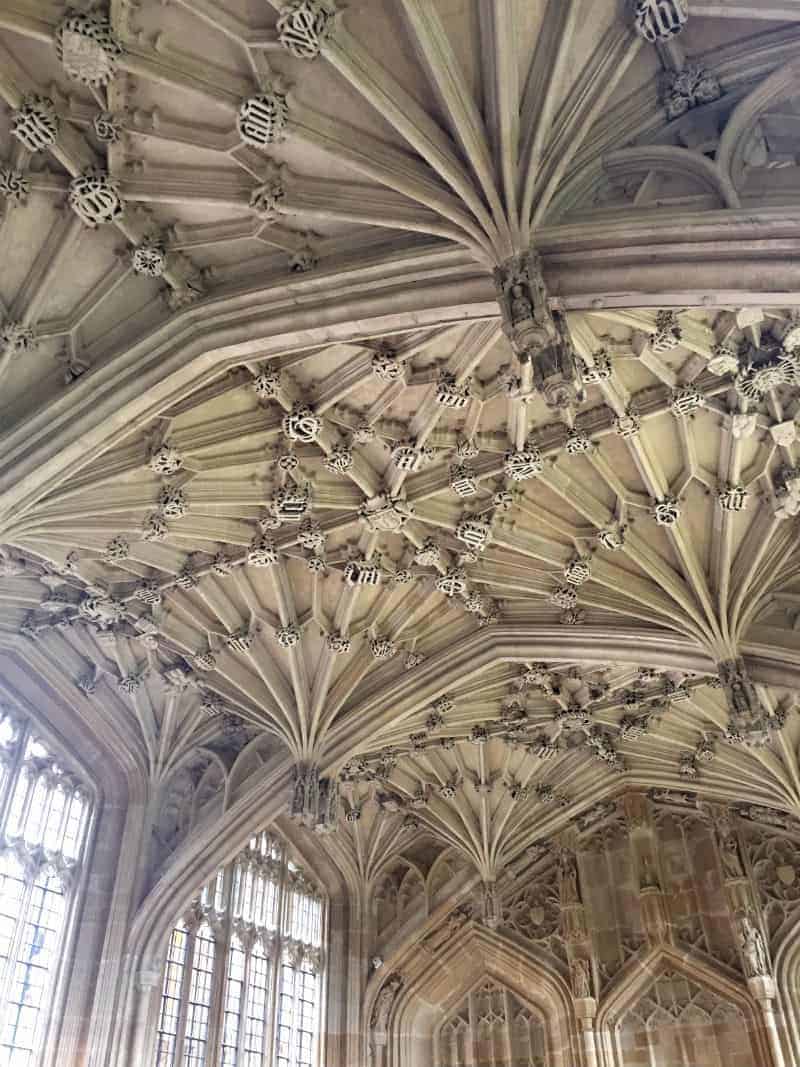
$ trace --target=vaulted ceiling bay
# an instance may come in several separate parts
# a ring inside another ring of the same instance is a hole
[[[13,1063],[220,1065],[643,1067],[789,1064],[800,1052],[796,997],[800,866],[798,460],[800,1],[378,0],[339,6],[328,0],[113,0],[108,4],[0,0],[0,689],[5,893],[16,922],[1,975],[3,1054]],[[34,966],[24,931],[41,896],[54,915],[35,1014],[14,985]]]

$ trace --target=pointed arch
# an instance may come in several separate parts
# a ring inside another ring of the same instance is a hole
[[[607,1064],[622,1067],[624,1060],[619,1038],[619,1029],[624,1019],[640,1002],[662,977],[677,975],[712,995],[742,1014],[746,1026],[743,1030],[751,1042],[753,1062],[771,1063],[770,1053],[761,1025],[759,1012],[743,981],[711,966],[709,960],[688,949],[669,944],[664,944],[630,958],[616,977],[599,1007],[596,1024],[598,1035],[604,1049]]]
[[[520,1003],[543,1021],[549,1067],[566,1067],[580,1061],[578,1030],[572,1007],[572,1000],[566,980],[543,958],[485,927],[469,924],[450,940],[442,953],[434,957],[430,952],[409,949],[402,968],[404,980],[388,1019],[384,1067],[420,1067],[434,1062],[435,1036],[449,1018],[454,1008],[483,981],[489,978],[510,991]],[[381,988],[377,982],[373,988],[364,1018],[371,1018]]]
[[[774,954],[774,972],[777,997],[782,1009],[782,1016],[785,1022],[785,1031],[786,1039],[793,1055],[791,1059],[795,1062],[800,1062],[800,914],[784,935]]]

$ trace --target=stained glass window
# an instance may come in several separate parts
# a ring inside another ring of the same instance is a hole
[[[91,812],[91,798],[76,776],[66,769],[32,731],[30,726],[0,710],[0,1067],[31,1067],[38,1062],[53,1004],[55,985],[63,955],[65,933],[80,881],[80,869]]]
[[[324,906],[321,892],[289,858],[284,844],[275,836],[265,833],[252,838],[247,848],[207,884],[173,930],[167,949],[155,1047],[154,1067],[313,1067],[317,1063],[321,984]]]

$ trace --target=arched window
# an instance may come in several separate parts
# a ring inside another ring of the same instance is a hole
[[[324,908],[322,895],[306,874],[290,860],[285,845],[273,835],[263,832],[204,888],[172,932],[167,950],[153,1067],[312,1067],[316,1064],[323,957]]]
[[[54,992],[63,955],[66,928],[75,904],[91,811],[91,798],[76,777],[66,770],[31,730],[29,726],[0,711],[0,1063],[16,1067],[29,1067],[41,1061],[41,1051],[52,1012]]]

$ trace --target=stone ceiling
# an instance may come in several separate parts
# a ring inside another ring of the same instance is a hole
[[[797,205],[799,4],[694,3],[683,31],[652,46],[616,2],[369,2],[337,13],[322,3],[112,1],[109,11],[16,0],[0,8],[0,146],[2,193],[0,421],[10,473],[0,498],[0,632],[7,655],[57,668],[81,721],[116,734],[146,774],[163,783],[190,753],[225,738],[235,748],[265,730],[292,762],[342,776],[342,832],[368,838],[387,817],[455,844],[490,882],[499,864],[625,782],[667,790],[689,789],[784,810],[800,806],[794,673],[798,663],[800,474],[796,471],[800,325],[793,303],[685,301],[560,300],[556,285],[539,310],[576,361],[563,389],[520,347],[514,279],[534,277],[539,263],[519,255],[581,228],[642,226],[759,215],[779,227]],[[320,343],[316,301],[341,295],[350,276],[379,293],[403,272],[416,289],[464,277],[461,307],[408,318],[376,330],[357,318]],[[277,307],[303,313],[303,325],[271,341],[251,327],[244,301],[257,283]],[[142,363],[172,365],[172,347],[202,352],[177,384],[150,385]],[[239,329],[236,352],[201,326],[207,310]],[[470,269],[497,280],[500,300],[472,297]],[[110,395],[112,414],[89,424]]]

